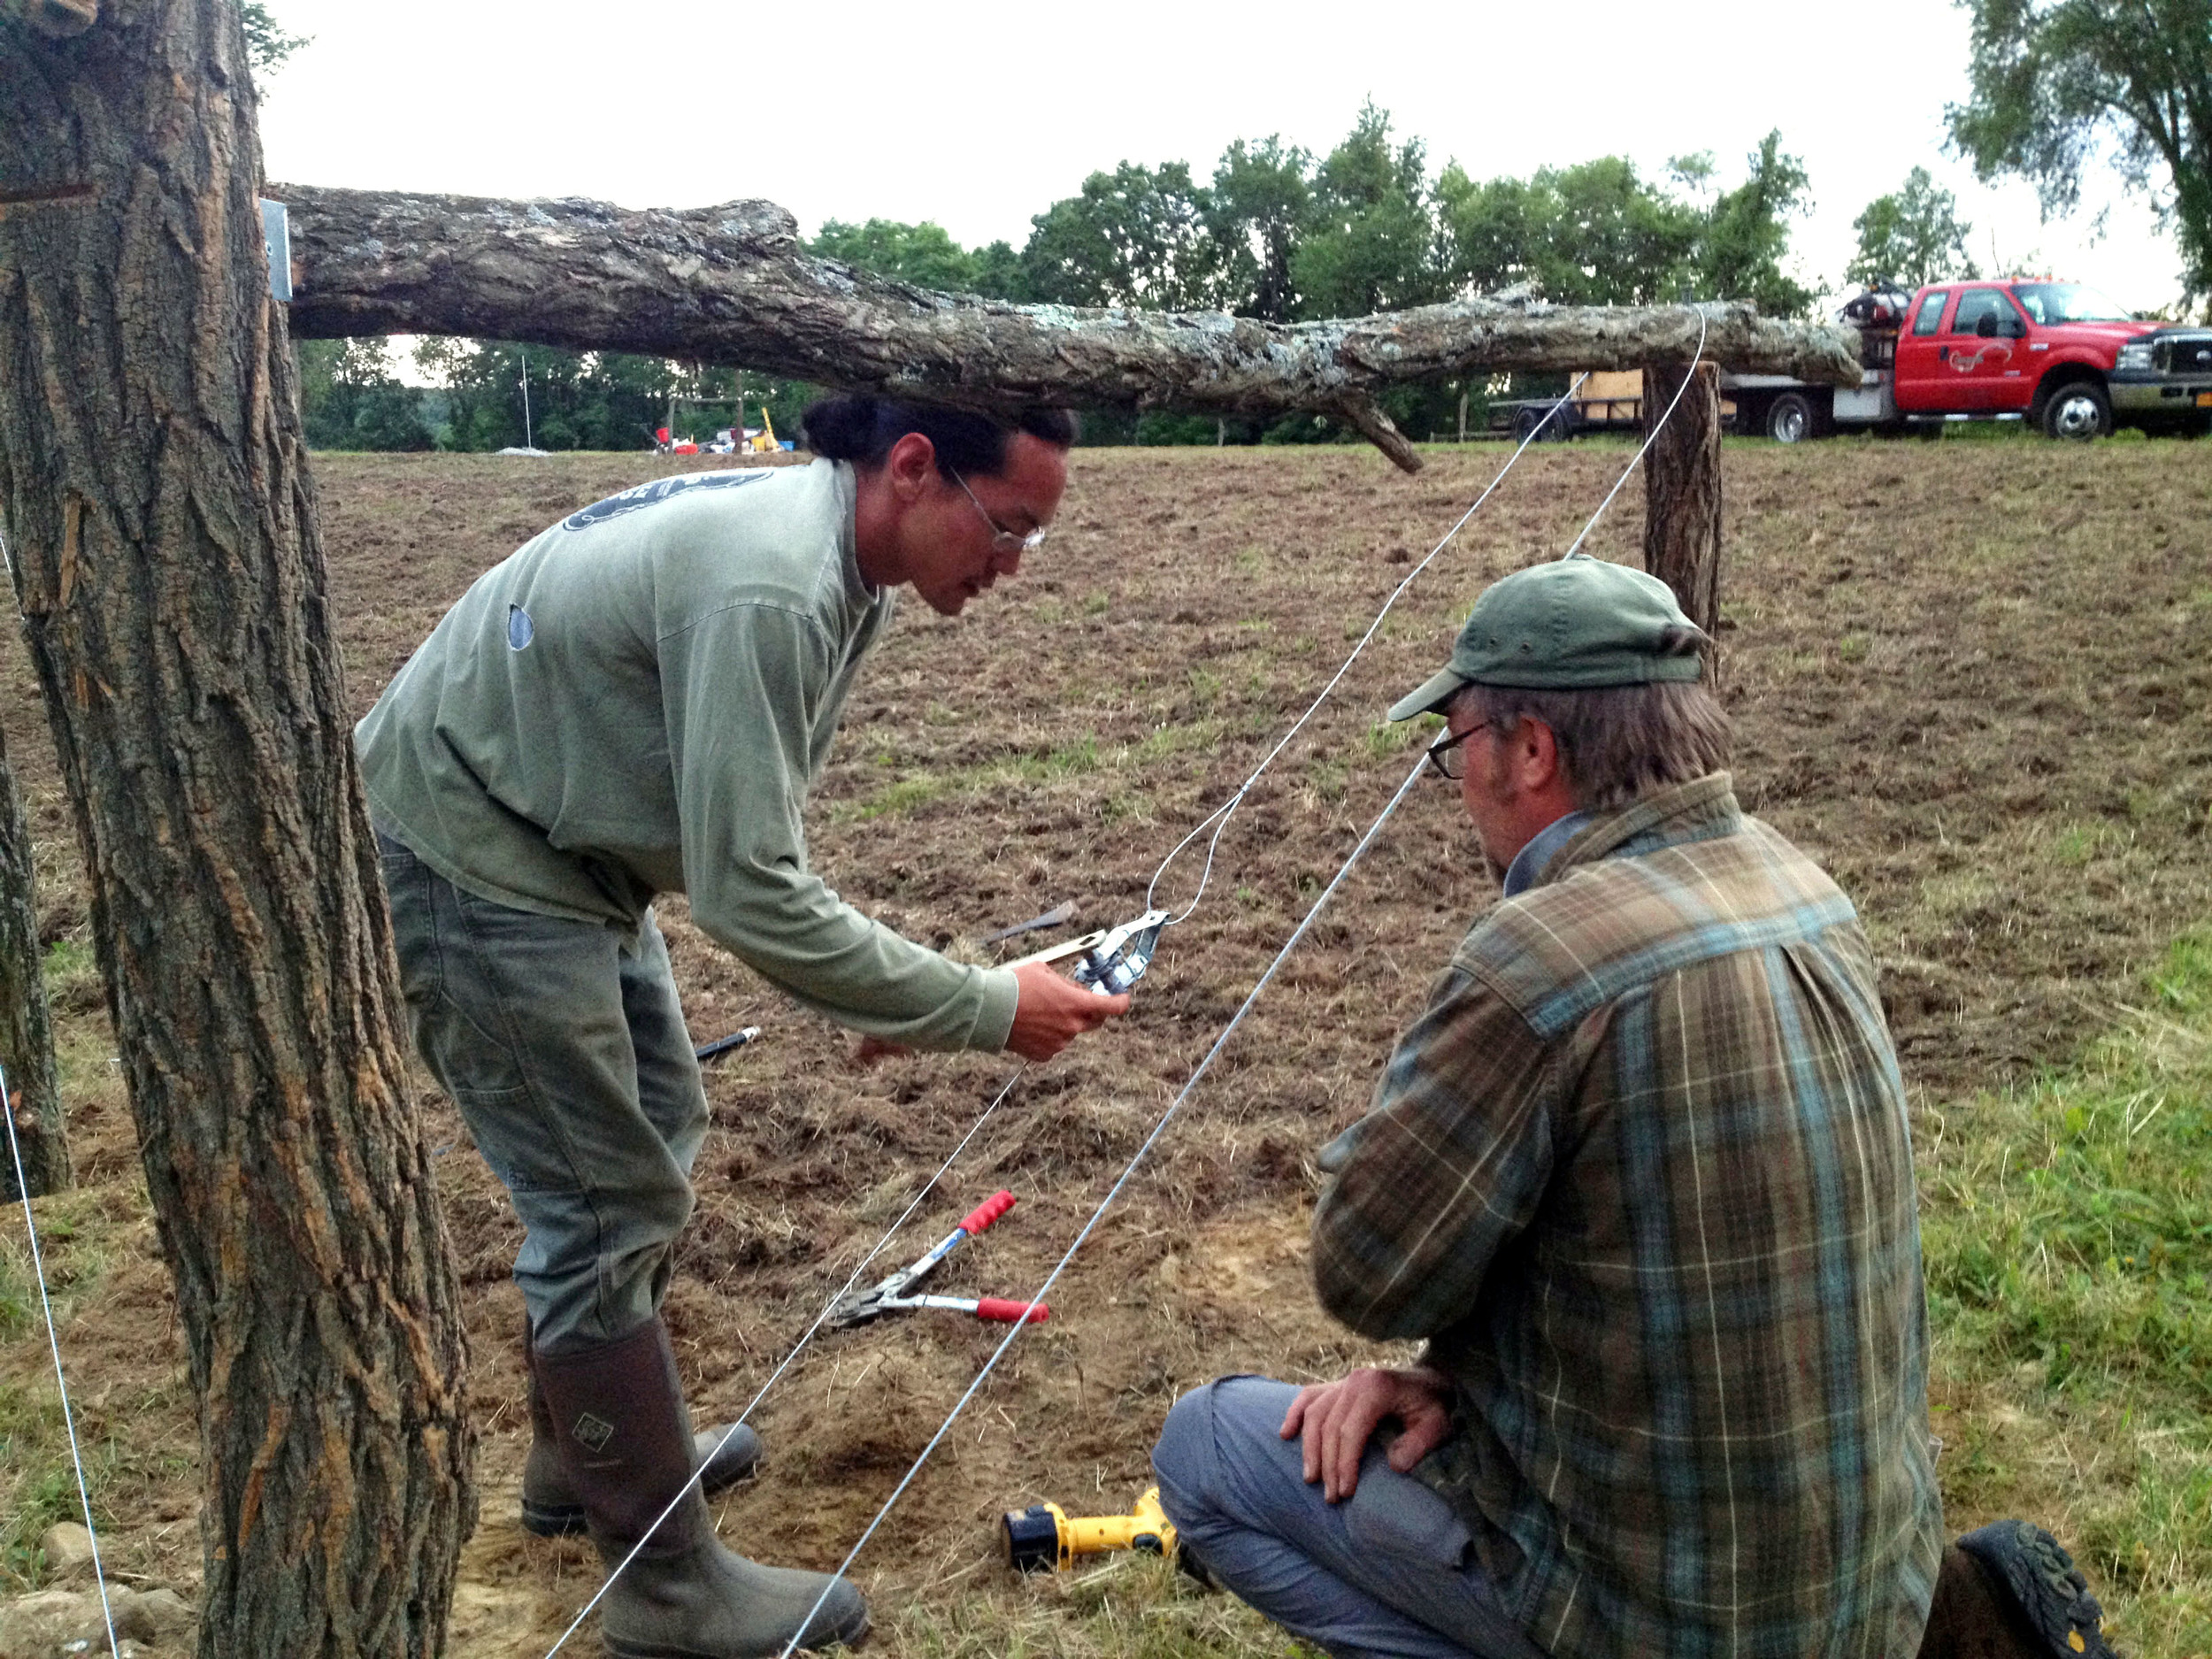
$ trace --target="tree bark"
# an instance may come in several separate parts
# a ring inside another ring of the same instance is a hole
[[[0,734],[0,1073],[4,1073],[4,1101],[0,1106],[12,1116],[15,1143],[23,1167],[19,1182],[13,1157],[0,1163],[0,1200],[10,1202],[58,1191],[70,1185],[72,1172],[52,1043],[50,1011],[42,974],[31,839],[23,805],[8,764],[4,734]]]
[[[356,765],[283,315],[269,296],[257,197],[262,167],[240,17],[225,0],[111,0],[84,32],[65,40],[0,19],[0,520],[91,885],[96,944],[198,1405],[204,1482],[201,1655],[414,1655],[441,1652],[459,1545],[472,1520],[463,1329],[429,1166],[413,1116],[389,928]]]
[[[1856,331],[1762,319],[1747,303],[1585,309],[1479,298],[1353,319],[1281,326],[1220,313],[1164,313],[1018,304],[924,290],[805,254],[789,213],[757,200],[703,209],[627,211],[584,200],[523,202],[270,185],[290,207],[295,280],[290,329],[300,339],[411,333],[518,340],[583,350],[612,349],[754,368],[827,384],[984,409],[1036,403],[1229,414],[1325,413],[1351,425],[1409,472],[1420,458],[1374,401],[1386,387],[1511,369],[1540,372],[1690,363],[1705,319],[1707,357],[1734,369],[1859,384]]]
[[[1646,496],[1645,550],[1647,570],[1669,582],[1686,614],[1715,642],[1708,649],[1708,680],[1717,687],[1720,667],[1718,647],[1720,562],[1723,508],[1719,373],[1714,365],[1701,364],[1687,375],[1681,370],[1650,366],[1644,371],[1642,404],[1647,432],[1654,422],[1663,422],[1644,457]],[[1666,413],[1679,389],[1680,403]]]

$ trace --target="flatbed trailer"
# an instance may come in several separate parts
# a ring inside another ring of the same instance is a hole
[[[1641,371],[1592,371],[1567,396],[1493,401],[1489,406],[1489,428],[1523,441],[1534,432],[1539,442],[1563,441],[1587,432],[1634,432],[1642,428]]]

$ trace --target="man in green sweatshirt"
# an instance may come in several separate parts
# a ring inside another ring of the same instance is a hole
[[[809,869],[801,815],[861,663],[888,625],[898,586],[953,616],[1038,546],[1064,493],[1072,418],[1038,411],[1012,424],[868,397],[839,397],[808,411],[811,466],[691,474],[645,484],[569,515],[478,580],[390,684],[357,733],[417,1045],[511,1196],[526,1233],[514,1271],[527,1308],[534,1441],[524,1483],[525,1523],[541,1532],[589,1529],[616,1574],[601,1608],[610,1652],[724,1659],[856,1639],[868,1628],[864,1602],[845,1580],[752,1563],[718,1543],[699,1489],[735,1479],[758,1455],[750,1430],[693,1437],[659,1311],[708,1116],[652,897],[681,891],[705,933],[800,1002],[864,1033],[864,1048],[1002,1048],[1040,1061],[1126,1008],[1040,966],[1012,972],[956,964],[859,915]]]

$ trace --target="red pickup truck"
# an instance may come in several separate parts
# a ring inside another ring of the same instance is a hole
[[[2171,378],[2143,350],[2122,357],[2123,348],[2161,331],[2084,285],[2042,279],[1930,284],[1908,297],[1899,290],[1869,290],[1846,306],[1841,319],[1859,326],[1863,344],[1862,386],[1853,390],[1815,386],[1781,376],[1724,375],[1724,387],[1737,406],[1737,426],[1790,443],[1840,428],[1898,427],[1977,419],[2031,420],[2051,438],[2091,439],[2113,430],[2115,371],[2123,382],[2122,416],[2148,426],[2203,430],[2212,417],[2212,373],[2201,395],[2193,385],[2133,384]]]

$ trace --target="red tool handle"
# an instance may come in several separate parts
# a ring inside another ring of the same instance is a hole
[[[981,1320],[1013,1323],[1042,1323],[1049,1317],[1049,1308],[1042,1302],[1025,1302],[1007,1299],[986,1297],[977,1302],[977,1316]]]
[[[987,1229],[1015,1204],[1016,1200],[1010,1191],[1002,1189],[980,1204],[957,1225],[972,1236]]]

